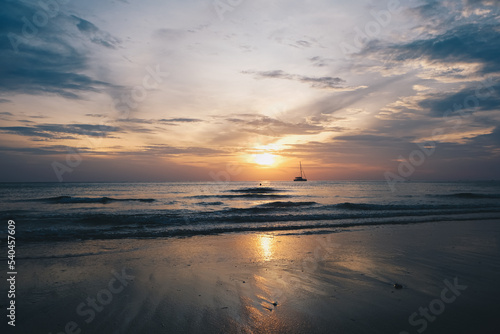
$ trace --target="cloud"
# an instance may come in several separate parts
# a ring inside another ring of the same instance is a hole
[[[278,43],[282,45],[303,51],[315,48],[323,48],[323,47],[316,37],[310,36],[304,34],[304,30],[294,28],[290,26],[285,27],[287,28],[279,28],[271,31],[268,37],[274,43]]]
[[[116,156],[111,159],[107,157],[84,154],[82,164],[75,169],[73,173],[66,173],[62,176],[65,182],[103,182],[110,181],[114,182],[133,181],[141,182],[156,181],[207,181],[211,180],[208,169],[186,165],[180,165],[169,159],[167,164],[164,156],[152,156],[144,155],[135,160],[132,156]],[[57,177],[51,165],[55,160],[64,164],[68,151],[63,154],[54,156],[42,154],[33,159],[33,153],[17,154],[13,152],[0,152],[1,168],[1,180],[10,182],[51,181],[58,182]]]
[[[159,123],[163,125],[179,125],[176,123],[191,123],[202,122],[202,120],[200,119],[194,118],[190,118],[184,117],[186,118],[180,118],[158,119],[152,119],[130,118],[126,118],[116,120],[119,122],[127,123],[148,124],[157,124]]]
[[[416,118],[425,116],[436,117],[449,117],[479,112],[498,112],[500,109],[500,80],[490,78],[488,80],[456,90],[448,91],[440,90],[442,91],[419,90],[418,95],[401,97],[394,102],[389,104],[381,109],[377,116],[378,118],[389,120],[403,119],[415,121]]]
[[[21,136],[56,139],[76,139],[75,135],[81,136],[100,137],[109,137],[109,133],[121,132],[121,129],[113,126],[88,124],[42,124],[34,126],[22,126],[0,127],[0,131],[6,133],[21,135]]]
[[[308,59],[312,64],[313,66],[318,67],[324,67],[330,65],[328,64],[332,62],[332,59],[324,58],[319,56],[315,56]]]
[[[356,177],[360,178],[371,178],[380,179],[385,171],[396,171],[399,163],[399,157],[407,158],[411,152],[421,149],[416,145],[425,143],[409,136],[398,136],[387,134],[373,135],[359,134],[339,135],[326,142],[311,141],[304,143],[289,145],[282,151],[283,155],[289,155],[295,158],[299,157],[318,165],[335,165],[334,171],[335,175],[343,175],[348,178]],[[500,141],[500,130],[498,126],[491,133],[474,137],[462,143],[440,142],[436,144],[434,153],[426,159],[424,164],[417,168],[413,176],[417,179],[436,179],[455,178],[459,175],[463,177],[469,177],[472,170],[481,170],[484,177],[498,177],[498,173],[493,166],[500,162],[500,155],[498,150],[491,150],[492,146],[499,147]],[[361,170],[367,171],[360,177]]]
[[[338,77],[332,77],[328,76],[322,77],[313,77],[293,74],[289,74],[281,70],[274,70],[272,71],[244,71],[241,73],[248,74],[254,74],[256,78],[261,78],[282,79],[296,81],[303,83],[308,83],[313,88],[335,90],[340,91],[357,90],[355,89],[365,88],[365,86],[352,87],[344,86],[345,80]]]
[[[489,147],[493,146],[500,147],[500,126],[498,126],[494,128],[492,132],[488,134],[480,135],[470,139],[471,143],[478,145],[482,147]]]
[[[14,1],[2,2],[3,9],[0,15],[0,61],[2,65],[0,89],[5,94],[30,94],[34,95],[55,94],[71,99],[82,99],[82,93],[89,92],[100,92],[106,89],[119,88],[109,83],[95,79],[89,72],[89,50],[83,41],[88,39],[93,43],[110,48],[115,48],[119,40],[100,30],[90,22],[74,16],[69,16],[60,11],[45,25],[37,28],[31,23],[33,29],[22,28],[27,24],[22,19],[32,18],[34,13],[41,9],[37,3],[33,3]]]
[[[357,142],[361,142],[365,144],[368,143],[378,143],[382,142],[386,143],[390,142],[391,146],[395,139],[395,138],[390,136],[384,135],[357,134],[359,135],[344,135],[336,136],[332,139],[337,140],[346,141],[353,142],[353,141]],[[404,139],[408,140],[412,139],[412,137],[407,137]]]
[[[271,117],[260,115],[246,115],[248,116],[238,115],[240,116],[227,118],[226,121],[237,125],[238,129],[238,132],[245,132],[263,135],[273,137],[281,137],[287,135],[304,135],[317,134],[326,131],[338,131],[340,128],[330,128],[319,125],[307,123],[305,121],[294,123],[282,121]]]
[[[23,154],[31,156],[32,155],[47,155],[51,156],[56,155],[64,155],[68,153],[68,147],[61,145],[49,145],[51,146],[37,147],[10,147],[0,146],[0,151],[18,154]],[[88,148],[84,147],[80,147],[77,151],[81,154],[91,152]]]
[[[423,5],[412,9],[411,12],[422,19],[426,23],[422,26],[414,28],[414,30],[422,30],[418,37],[413,39],[393,42],[377,40],[366,43],[364,48],[356,55],[359,60],[371,59],[379,63],[372,65],[361,64],[386,75],[398,75],[407,73],[413,70],[417,70],[417,76],[427,79],[432,79],[443,82],[461,82],[476,81],[493,73],[500,74],[500,42],[500,25],[497,18],[499,13],[492,13],[481,19],[472,19],[457,20],[456,17],[462,8],[457,8],[449,2],[428,1]]]
[[[442,117],[444,113],[449,110],[456,114],[458,110],[462,110],[468,112],[466,113],[481,111],[500,111],[500,82],[491,82],[491,84],[487,87],[482,86],[470,87],[465,88],[457,92],[448,93],[444,92],[429,94],[423,99],[418,102],[419,106],[429,110],[431,116],[438,117]]]
[[[476,149],[482,157],[491,155],[496,143],[489,143],[491,152],[478,146],[473,147],[473,142],[467,139],[489,130],[492,124],[497,124],[500,101],[500,53],[500,25],[498,21],[498,8],[492,9],[490,1],[424,1],[422,5],[412,8],[409,13],[418,18],[418,25],[411,29],[413,33],[394,41],[377,40],[366,43],[362,50],[355,58],[358,62],[355,66],[360,74],[366,70],[379,72],[384,76],[400,77],[414,80],[412,86],[414,95],[400,96],[380,109],[376,116],[379,120],[373,123],[371,129],[397,137],[404,132],[413,135],[414,139],[430,137],[433,129],[445,128],[448,134],[446,140],[450,142],[441,146],[449,151],[453,151],[457,160],[461,149],[463,156],[473,156]],[[455,117],[463,113],[468,114],[474,113],[474,117],[463,119],[459,128],[454,128],[443,116]],[[464,12],[472,7],[481,8],[481,12],[473,13],[464,17]]]
[[[96,118],[100,118],[107,117],[107,115],[103,114],[85,114],[85,116],[90,117]]]
[[[159,144],[153,145],[141,146],[133,150],[125,150],[120,146],[108,148],[105,154],[108,156],[146,156],[150,157],[155,156],[171,156],[186,155],[205,156],[226,154],[226,152],[222,150],[194,146],[192,147],[176,147],[168,145]],[[66,155],[68,152],[68,147],[61,145],[46,145],[48,146],[34,147],[12,147],[0,146],[0,151],[17,154],[34,155]],[[77,150],[79,154],[92,155],[102,155],[103,151],[95,151],[87,147],[78,147]],[[76,148],[70,148],[73,150]]]
[[[299,135],[309,136],[323,133],[344,131],[343,127],[332,125],[333,118],[328,115],[321,115],[317,117],[303,116],[297,117],[295,121],[284,120],[264,115],[244,113],[246,114],[233,114],[225,116],[212,116],[215,120],[210,127],[200,133],[205,142],[222,147],[245,147],[257,141],[263,145],[272,143],[281,138]]]
[[[156,145],[143,146],[140,150],[128,152],[120,152],[120,154],[145,155],[163,156],[174,155],[185,155],[206,156],[215,155],[219,156],[225,152],[222,150],[208,148],[202,147],[175,147],[167,145],[161,145],[160,144]]]
[[[0,119],[5,120],[10,120],[13,115],[12,113],[8,112],[0,112]]]
[[[311,47],[311,43],[307,41],[301,40],[297,41],[296,40],[295,44],[300,46],[303,47]]]
[[[187,31],[175,29],[171,29],[163,28],[161,29],[155,30],[153,33],[153,37],[164,40],[168,41],[172,41],[177,40],[183,37],[187,34]]]
[[[115,49],[117,45],[121,42],[118,38],[114,37],[108,33],[101,30],[89,21],[85,20],[74,15],[71,15],[72,18],[76,19],[78,23],[76,25],[79,31],[88,37],[91,42],[108,48]]]
[[[202,122],[202,120],[201,119],[189,118],[172,118],[168,119],[160,119],[157,121],[162,122],[167,122],[172,123],[170,122],[176,123],[174,122],[185,123]]]

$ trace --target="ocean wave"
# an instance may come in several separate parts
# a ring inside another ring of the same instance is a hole
[[[286,208],[304,206],[312,206],[317,204],[319,203],[311,201],[305,202],[297,202],[289,201],[285,202],[279,201],[274,201],[276,202],[272,202],[261,204],[253,208]]]
[[[453,198],[474,199],[500,199],[500,194],[475,193],[463,192],[464,193],[443,194],[432,195],[428,195],[428,196],[433,197],[444,197]]]
[[[345,203],[341,203],[329,206],[327,207],[349,210],[373,211],[377,211],[410,210],[429,210],[448,209],[457,207],[459,206],[441,205],[411,205],[391,204],[387,204],[383,205],[379,204],[359,203],[343,202]]]
[[[327,233],[326,229],[340,229],[345,230],[346,228],[391,225],[401,225],[431,222],[470,220],[500,219],[500,214],[486,216],[465,216],[457,213],[456,215],[414,217],[410,217],[406,219],[401,219],[401,217],[392,217],[380,219],[376,218],[367,218],[363,220],[352,221],[336,221],[326,220],[311,222],[307,223],[287,220],[279,223],[235,225],[224,225],[220,226],[212,225],[195,226],[191,225],[185,226],[178,226],[173,228],[133,229],[126,229],[118,231],[112,228],[107,229],[81,230],[83,231],[71,230],[58,230],[47,233],[40,231],[23,235],[23,240],[34,242],[77,240],[135,239],[154,238],[185,237],[231,233],[260,232],[276,232],[297,231],[293,234],[308,234]],[[94,254],[83,254],[85,256]]]
[[[216,210],[199,210],[195,208],[170,209],[133,211],[128,213],[122,211],[116,212],[89,212],[85,211],[77,212],[70,211],[35,212],[31,213],[27,211],[19,212],[15,215],[20,219],[33,222],[40,226],[45,224],[70,227],[72,223],[83,226],[125,226],[136,227],[200,225],[207,222],[214,223],[228,223],[232,224],[269,222],[335,220],[364,218],[417,217],[432,215],[437,215],[500,212],[500,204],[489,203],[473,203],[450,205],[445,204],[385,205],[362,203],[352,203],[348,202],[331,205],[324,205],[311,201],[272,201],[247,208],[221,207]],[[213,202],[198,202],[197,204],[205,206],[220,206],[225,204],[219,201]]]
[[[326,206],[324,207],[335,208],[357,211],[407,211],[405,210],[417,212],[423,210],[442,210],[465,209],[473,209],[496,208],[500,208],[500,205],[490,204],[486,203],[465,205],[461,204],[392,204],[380,204],[358,203],[347,202]]]
[[[248,198],[262,199],[271,198],[288,198],[293,197],[289,195],[273,194],[262,193],[264,194],[258,193],[247,193],[243,194],[223,194],[205,195],[201,195],[189,196],[188,198],[202,199],[209,198],[225,198],[229,199]]]
[[[228,192],[245,193],[266,193],[281,192],[284,190],[281,190],[269,187],[251,187],[249,188],[244,188],[228,190],[230,191]]]
[[[271,216],[275,212],[295,212],[299,210],[310,208],[318,204],[317,202],[297,202],[289,201],[285,202],[281,201],[275,201],[262,204],[247,208],[228,208],[223,211],[215,212],[227,215],[231,213],[242,214],[267,214],[267,216]]]
[[[223,205],[224,203],[220,201],[208,202],[204,202],[205,201],[201,202],[198,202],[194,204],[205,206],[216,206]]]
[[[61,196],[45,198],[30,200],[27,201],[34,201],[51,203],[56,204],[80,204],[91,203],[108,204],[114,202],[134,201],[141,202],[145,202],[147,203],[156,201],[155,199],[147,198],[128,198],[120,199],[122,198],[100,197],[83,197]]]

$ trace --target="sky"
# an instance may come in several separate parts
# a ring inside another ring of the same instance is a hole
[[[120,1],[40,0],[0,1],[0,181],[46,181],[50,182],[291,180],[297,175],[300,160],[310,180],[453,180],[500,179],[500,1],[488,0],[384,0],[380,1],[294,0],[124,0]]]

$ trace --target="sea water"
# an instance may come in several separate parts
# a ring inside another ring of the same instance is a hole
[[[500,221],[500,182],[412,182],[398,183],[395,192],[384,181],[339,181],[277,182],[253,182],[88,183],[0,183],[0,215],[4,221],[15,220],[17,237],[25,242],[38,241],[88,239],[179,237],[210,234],[233,233],[270,232],[284,234],[299,234],[322,233],[333,230],[340,231],[357,226],[392,224],[409,224],[429,222],[492,219]]]

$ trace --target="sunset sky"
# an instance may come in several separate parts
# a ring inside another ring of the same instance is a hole
[[[500,2],[492,0],[418,1],[322,0],[308,1],[218,0],[120,1],[72,0],[0,1],[0,181],[181,181],[214,180],[293,180],[301,160],[310,180],[384,179],[386,171],[409,179],[500,179]],[[401,164],[406,162],[415,170],[401,175]]]

